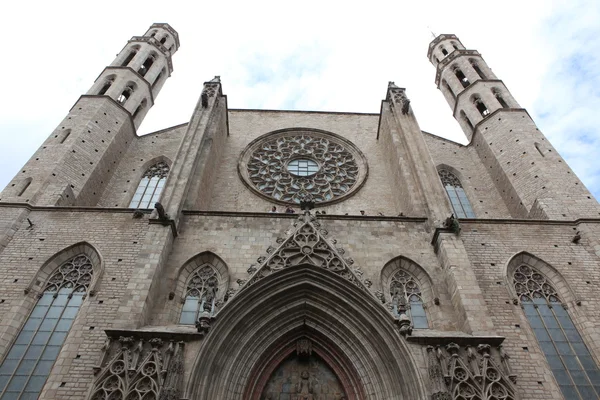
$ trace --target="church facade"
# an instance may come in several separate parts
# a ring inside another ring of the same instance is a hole
[[[133,36],[0,195],[0,399],[184,400],[416,400],[598,399],[600,390],[600,206],[477,51],[467,49],[455,35],[443,34],[431,41],[427,54],[438,86],[470,142],[465,146],[422,131],[411,109],[408,91],[390,82],[378,114],[229,109],[219,76],[205,83],[189,122],[140,137],[135,133],[173,69],[172,57],[180,46],[178,33],[169,24],[153,24],[143,36]]]

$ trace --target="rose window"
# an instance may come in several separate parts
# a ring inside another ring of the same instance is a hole
[[[334,202],[354,192],[359,189],[367,175],[367,163],[361,152],[351,143],[339,136],[315,130],[302,129],[281,131],[258,138],[242,153],[239,165],[239,172],[246,184],[261,195],[280,202],[297,204],[301,201],[310,199],[318,203]]]

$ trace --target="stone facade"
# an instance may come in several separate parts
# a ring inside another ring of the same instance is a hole
[[[428,56],[436,68],[436,81],[470,142],[464,146],[421,131],[411,109],[407,92],[391,82],[378,114],[229,109],[218,77],[206,83],[190,122],[140,137],[135,132],[173,69],[171,57],[179,48],[178,35],[168,24],[154,24],[143,36],[133,37],[0,195],[0,399],[244,399],[590,399],[600,387],[600,325],[600,206],[475,50],[466,50],[455,35],[441,35],[431,43]],[[79,289],[68,284],[56,290],[57,270],[67,280],[73,260],[83,254],[92,265],[89,282]],[[58,306],[63,289],[84,297],[79,308]],[[163,181],[144,173],[159,163],[168,176]],[[457,184],[443,186],[438,172],[450,173]],[[58,330],[67,313],[72,322],[65,334]],[[296,197],[290,202],[276,196],[290,189]],[[294,169],[302,163],[312,166],[310,172]],[[522,286],[524,270],[534,277]]]

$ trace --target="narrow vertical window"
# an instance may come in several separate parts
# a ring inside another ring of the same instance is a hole
[[[111,78],[108,78],[105,83],[102,87],[98,93],[98,95],[105,95],[113,83],[115,81]]]
[[[489,116],[489,111],[484,102],[479,98],[475,98],[473,101],[474,104],[479,112],[480,112],[481,116],[486,117],[488,114]]]
[[[70,135],[71,131],[71,129],[67,129],[61,133],[60,144],[63,144]]]
[[[81,305],[92,278],[93,271],[91,261],[87,256],[80,254],[63,263],[49,279],[45,289],[25,324],[0,367],[0,400],[14,400],[37,399],[57,358],[62,346]]]
[[[512,278],[513,284],[524,312],[555,377],[565,399],[569,400],[574,399],[578,400],[597,399],[600,394],[600,371],[563,305],[553,285],[545,276],[535,269],[527,265],[522,265],[515,270]]]
[[[32,178],[27,178],[22,182],[18,191],[18,197],[21,197],[25,192],[30,185],[32,181]]]
[[[218,280],[216,272],[209,264],[199,268],[193,273],[188,281],[182,310],[179,324],[194,325],[198,319],[199,314],[203,312],[213,313],[216,299],[216,293],[218,289]]]
[[[393,311],[396,316],[405,313],[411,320],[415,329],[428,329],[428,324],[427,319],[423,305],[422,294],[417,280],[407,272],[403,270],[398,270],[393,276],[390,285],[390,293],[392,300]]]
[[[443,85],[447,91],[451,94],[452,98],[455,99],[456,97],[452,89],[449,85],[446,80],[443,80]]]
[[[152,84],[152,88],[154,88],[158,83],[162,77],[165,72],[165,68],[163,68],[157,76]]]
[[[147,102],[146,99],[143,99],[139,106],[137,108],[133,115],[133,118],[136,118],[142,111],[146,106]]]
[[[455,50],[459,50],[459,49],[456,43],[454,42],[452,42],[452,45]]]
[[[441,47],[441,51],[444,56],[448,55],[448,51],[442,46]]]
[[[161,44],[163,44],[167,41],[168,37],[168,35],[165,35],[160,41]]]
[[[455,75],[458,79],[464,88],[468,87],[470,84],[470,82],[464,74],[459,68],[455,68],[454,71]]]
[[[117,100],[120,104],[124,104],[130,97],[131,95],[134,91],[134,87],[131,85],[127,85],[117,99]]]
[[[537,142],[535,142],[534,145],[536,149],[542,157],[546,157],[545,156],[541,148],[541,145]]]
[[[454,174],[449,171],[443,169],[439,171],[440,178],[450,200],[454,213],[457,218],[475,218],[475,215],[460,181]]]
[[[509,108],[505,100],[504,100],[502,95],[499,91],[495,90],[494,89],[493,93],[495,97],[501,106],[501,107],[505,108]]]
[[[474,60],[470,60],[471,65],[481,79],[483,80],[487,79],[483,72],[478,65]]]
[[[137,54],[137,50],[136,49],[132,49],[129,53],[128,55],[121,65],[122,66],[127,66],[135,56]]]
[[[148,169],[144,174],[132,199],[129,206],[131,208],[152,208],[153,204],[159,200],[162,191],[169,172],[169,166],[164,162],[159,162]]]
[[[145,76],[148,71],[149,71],[155,60],[155,56],[153,55],[149,55],[139,69],[138,72],[141,76]]]
[[[463,120],[467,124],[471,131],[472,129],[473,131],[474,127],[470,120],[464,112],[464,111],[461,110],[460,115]]]

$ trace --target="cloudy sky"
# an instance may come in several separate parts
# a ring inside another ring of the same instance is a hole
[[[422,129],[464,143],[465,139],[434,82],[435,71],[425,56],[433,33],[456,33],[467,48],[478,49],[499,78],[503,80],[521,105],[527,108],[539,126],[596,197],[600,199],[600,163],[596,152],[600,149],[600,0],[555,1],[551,0],[459,1],[382,1],[354,2],[330,0],[293,2],[277,1],[112,1],[37,1],[11,2],[3,6],[4,55],[0,70],[3,80],[0,99],[0,187],[4,187],[62,119],[79,96],[87,91],[104,67],[109,64],[131,36],[143,34],[152,22],[169,22],[179,33],[182,47],[174,57],[174,71],[138,132],[144,134],[188,121],[204,82],[220,74],[230,108],[281,109],[365,112],[378,112],[389,80],[405,88]]]

